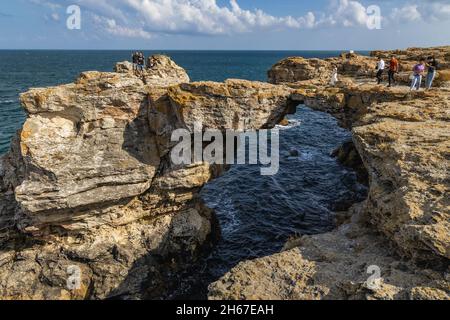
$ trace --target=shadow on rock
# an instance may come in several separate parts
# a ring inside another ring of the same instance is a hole
[[[123,148],[128,154],[136,159],[140,162],[147,165],[154,165],[156,158],[159,158],[158,151],[156,144],[154,135],[151,133],[148,118],[148,110],[149,106],[147,101],[143,101],[141,104],[136,118],[127,124],[124,131],[124,137]]]

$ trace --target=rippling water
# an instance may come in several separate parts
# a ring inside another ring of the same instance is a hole
[[[205,296],[208,284],[216,280],[241,261],[269,255],[280,251],[290,236],[324,233],[334,228],[334,209],[342,204],[349,204],[365,200],[367,189],[357,182],[356,174],[351,170],[342,166],[330,155],[338,146],[352,138],[350,132],[338,127],[336,120],[328,114],[317,112],[302,106],[295,115],[290,116],[290,126],[280,129],[280,170],[276,176],[261,176],[259,166],[235,165],[223,176],[211,182],[203,189],[202,194],[208,205],[215,209],[222,229],[222,237],[212,254],[195,267],[196,271],[189,270],[180,275],[180,282],[170,298],[201,298]],[[291,156],[293,149],[299,152],[299,156]]]
[[[242,260],[263,256],[280,250],[289,236],[299,233],[304,234],[314,234],[326,232],[333,228],[333,211],[335,204],[364,198],[364,188],[358,184],[355,173],[339,164],[330,154],[340,145],[352,138],[349,132],[338,127],[335,119],[326,114],[313,111],[303,106],[291,119],[292,126],[280,130],[280,170],[276,176],[261,176],[258,166],[236,165],[227,174],[208,184],[202,193],[205,200],[218,214],[222,228],[223,238],[213,259],[218,259],[225,269]],[[291,156],[291,150],[297,150],[300,156]]]

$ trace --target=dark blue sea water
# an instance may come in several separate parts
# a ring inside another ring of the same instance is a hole
[[[290,117],[290,127],[280,128],[281,157],[280,170],[276,176],[262,177],[258,166],[234,166],[228,173],[207,185],[201,193],[209,206],[215,209],[222,229],[222,237],[211,255],[202,260],[195,269],[179,275],[180,279],[169,297],[203,297],[208,284],[215,280],[241,261],[268,255],[278,251],[282,248],[289,236],[296,234],[313,234],[322,233],[332,229],[334,209],[342,204],[364,200],[366,189],[357,182],[355,173],[341,165],[330,155],[334,149],[351,138],[350,132],[340,128],[331,116],[300,106],[298,112]],[[18,102],[18,94],[32,87],[39,87],[72,82],[80,72],[88,70],[111,71],[116,61],[129,59],[130,51],[0,51],[0,155],[8,150],[10,139],[16,130],[20,128],[25,116]],[[265,81],[267,70],[278,61],[288,56],[298,56],[323,58],[335,56],[340,52],[245,52],[219,51],[205,52],[163,51],[145,53],[165,53],[186,69],[193,81],[204,80],[222,81],[228,78],[238,78]],[[299,151],[299,156],[290,156],[292,149]]]
[[[303,106],[299,106],[298,113],[289,117],[290,125],[280,129],[280,170],[276,176],[261,176],[259,166],[239,165],[233,166],[229,172],[208,184],[202,191],[202,195],[208,205],[215,210],[222,229],[222,237],[212,253],[191,270],[179,275],[179,281],[169,297],[178,299],[203,298],[207,293],[207,288],[210,283],[215,281],[240,262],[276,253],[281,250],[290,236],[299,235],[321,234],[334,229],[334,217],[337,210],[346,210],[350,205],[365,200],[367,193],[366,187],[358,183],[355,172],[342,166],[330,154],[343,143],[351,139],[351,133],[337,126],[335,119],[328,114],[317,112]],[[292,156],[292,150],[298,150],[299,156]]]

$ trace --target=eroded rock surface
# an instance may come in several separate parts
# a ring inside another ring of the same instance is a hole
[[[190,82],[190,79],[186,71],[175,63],[172,59],[164,55],[152,55],[148,60],[145,68],[141,74],[138,74],[134,68],[132,63],[127,61],[117,63],[114,69],[115,72],[120,73],[124,73],[134,75],[138,75],[147,85],[156,86],[169,86],[171,85]]]
[[[73,299],[142,298],[163,285],[164,279],[158,278],[162,270],[194,261],[203,248],[210,246],[218,231],[213,212],[204,205],[198,194],[205,184],[222,173],[225,167],[200,162],[190,165],[173,165],[168,154],[175,144],[169,140],[174,129],[182,128],[194,133],[193,122],[201,119],[206,127],[217,129],[256,129],[275,126],[291,109],[290,89],[280,86],[235,80],[224,83],[190,83],[186,72],[166,56],[154,56],[152,68],[137,77],[128,62],[116,65],[116,73],[85,72],[72,84],[48,88],[32,89],[20,96],[28,117],[22,129],[12,143],[11,151],[0,160],[0,297],[7,299]],[[69,284],[78,274],[79,280],[74,289]]]
[[[274,65],[268,73],[269,81],[271,83],[290,83],[308,80],[313,80],[313,79],[325,82],[330,80],[333,65],[330,62],[319,59],[305,59],[301,57],[291,57],[281,61]]]
[[[210,299],[450,299],[449,265],[450,251],[449,153],[450,149],[450,92],[445,81],[437,82],[438,87],[430,91],[410,92],[407,87],[388,88],[374,84],[372,79],[365,79],[359,71],[335,87],[330,87],[308,67],[317,64],[316,60],[309,63],[294,64],[294,74],[303,74],[296,68],[303,68],[307,76],[288,78],[289,72],[282,70],[279,77],[273,77],[295,89],[292,98],[315,109],[333,114],[341,125],[352,130],[354,143],[368,172],[370,189],[368,199],[361,204],[355,205],[347,215],[352,218],[336,230],[326,234],[293,239],[282,253],[239,264],[221,279],[210,286]],[[400,59],[413,62],[418,57],[435,51],[440,52],[441,66],[446,66],[450,47],[425,50],[402,51]],[[379,270],[381,278],[375,286],[368,280],[374,267]],[[441,68],[442,75],[449,71]],[[277,72],[276,66],[271,72]]]
[[[352,222],[342,226],[336,231],[322,235],[308,236],[292,240],[281,253],[251,261],[243,262],[233,269],[220,280],[210,286],[209,297],[214,300],[230,299],[235,300],[270,300],[274,299],[291,300],[330,300],[353,299],[385,300],[396,299],[450,299],[448,281],[438,272],[428,268],[419,269],[412,262],[404,261],[393,252],[387,253],[390,244],[385,238],[375,233],[361,214],[352,212]],[[375,274],[374,281],[368,278]],[[379,272],[379,277],[375,272]]]
[[[254,128],[271,128],[282,120],[288,111],[295,112],[296,102],[290,100],[291,89],[287,87],[270,85],[266,83],[241,80],[228,80],[224,83],[204,82],[183,84],[169,89],[169,97],[172,104],[180,111],[180,115],[189,130],[193,131],[195,122],[201,122],[206,129],[216,129],[221,130],[232,129],[238,131],[242,131]],[[288,109],[279,108],[280,104]]]
[[[342,219],[343,223],[337,230],[326,234],[293,238],[280,254],[241,263],[209,288],[212,299],[449,299],[449,246],[450,242],[449,181],[448,173],[450,144],[448,70],[441,69],[437,90],[410,92],[407,87],[386,88],[373,83],[376,58],[344,54],[327,60],[290,58],[280,62],[269,72],[270,84],[231,79],[223,83],[206,82],[190,83],[186,72],[167,57],[155,56],[151,68],[137,77],[129,63],[118,63],[115,73],[85,72],[74,83],[51,88],[33,89],[20,97],[29,116],[23,128],[13,140],[11,151],[0,160],[0,297],[6,299],[86,299],[155,297],[165,287],[163,273],[195,260],[203,248],[210,246],[218,231],[213,212],[206,207],[198,195],[202,187],[224,171],[224,167],[201,162],[190,165],[173,165],[168,156],[174,145],[170,138],[174,129],[186,129],[193,135],[196,122],[211,130],[272,128],[300,103],[333,114],[342,126],[352,130],[354,144],[368,173],[370,190],[366,201],[353,207]],[[436,50],[442,66],[448,66],[448,48],[420,50],[420,55]],[[399,52],[400,60],[411,63],[418,57],[417,49]],[[328,86],[330,72],[336,66],[342,75],[337,87]],[[374,283],[367,280],[373,267],[378,268],[381,278]],[[78,283],[69,283],[76,274],[80,275]]]
[[[397,83],[403,85],[409,85],[411,75],[414,65],[418,63],[420,59],[434,56],[439,62],[439,69],[435,80],[435,84],[441,87],[448,86],[450,79],[450,55],[449,57],[450,46],[445,47],[427,48],[412,48],[405,50],[381,51],[373,51],[369,57],[360,55],[353,53],[344,53],[335,58],[319,59],[306,59],[299,57],[292,57],[284,59],[273,66],[268,72],[269,82],[274,84],[289,83],[293,83],[301,81],[312,80],[315,84],[328,85],[333,69],[337,68],[339,76],[341,82],[346,82],[345,77],[350,77],[357,81],[368,78],[372,78],[375,84],[376,67],[379,56],[384,59],[386,63],[386,69],[383,75],[384,81],[387,81],[387,73],[391,56],[395,55],[399,61],[399,72],[396,76]]]

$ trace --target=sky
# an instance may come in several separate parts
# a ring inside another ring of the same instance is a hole
[[[393,49],[420,46],[450,45],[450,0],[315,0],[311,1],[297,0],[14,0],[0,0],[0,49],[150,49],[201,50],[353,50]]]

